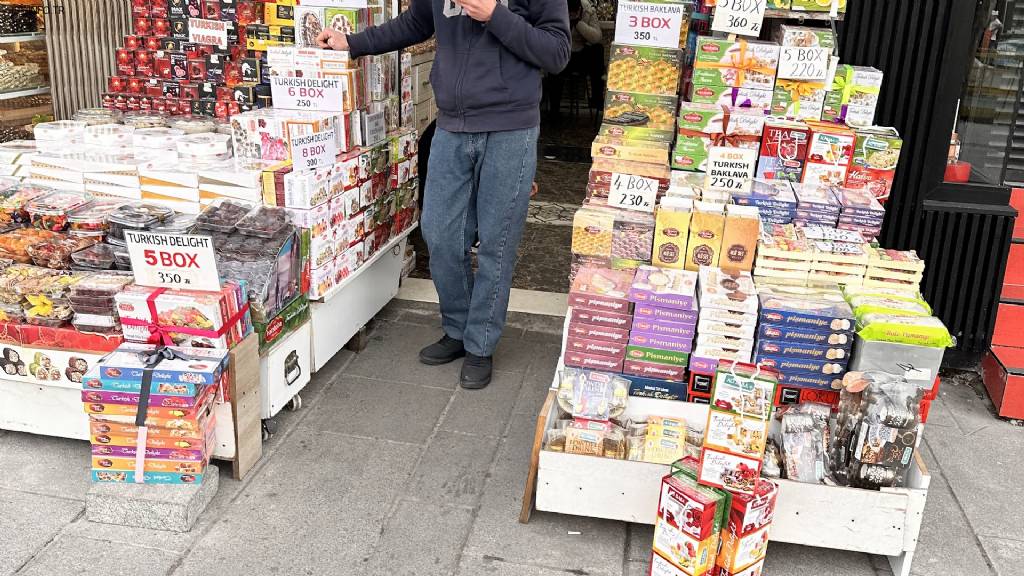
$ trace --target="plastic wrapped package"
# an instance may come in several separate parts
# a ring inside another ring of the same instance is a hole
[[[26,264],[14,263],[10,260],[0,260],[0,302],[7,304],[19,305],[24,298],[17,288],[24,282],[37,276],[53,275],[58,273],[54,271]]]
[[[171,234],[190,234],[195,229],[199,215],[178,213],[171,217],[150,228],[150,231],[155,232]]]
[[[625,410],[630,382],[619,375],[576,368],[565,368],[561,371],[557,399],[561,408],[575,417],[597,420],[607,420],[618,417]]]
[[[98,242],[98,238],[68,236],[61,239],[27,246],[27,251],[34,264],[43,267],[64,270],[70,267],[72,254],[89,247]]]
[[[35,125],[33,129],[33,135],[38,143],[57,144],[63,146],[78,142],[82,142],[87,124],[84,122],[73,121],[62,121],[46,122]]]
[[[235,225],[238,231],[244,235],[265,238],[273,238],[289,225],[289,217],[286,210],[278,207],[261,205],[256,207],[248,213]]]
[[[116,124],[120,122],[122,118],[122,113],[114,109],[100,108],[84,108],[75,112],[72,118],[73,121],[81,122],[89,126],[108,124]]]
[[[575,255],[611,257],[614,235],[615,213],[612,209],[588,206],[584,205],[574,214],[571,250]]]
[[[227,234],[233,232],[236,226],[254,207],[250,204],[227,199],[216,201],[204,210],[196,219],[196,224],[199,229]]]
[[[54,232],[32,228],[20,228],[0,235],[0,258],[9,259],[13,261],[27,264],[33,260],[27,249],[31,246],[61,239],[61,235]]]
[[[653,215],[639,212],[633,213],[623,211],[616,216],[613,226],[610,257],[629,260],[646,261],[651,261],[655,224]]]
[[[829,417],[831,410],[828,405],[807,403],[794,406],[781,415],[781,434],[784,466],[787,478],[794,481],[808,483],[823,483],[829,470],[827,460],[829,444]]]
[[[89,204],[93,201],[92,195],[87,193],[59,190],[35,197],[25,205],[25,210],[28,214],[32,225],[38,228],[57,232],[67,230],[69,223],[69,215],[78,209]]]
[[[29,223],[29,214],[25,209],[27,204],[35,198],[47,193],[55,191],[51,188],[27,184],[18,184],[0,191],[0,224],[7,223]]]
[[[154,204],[138,202],[134,202],[121,205],[108,215],[108,239],[115,243],[123,245],[125,241],[124,230],[148,230],[174,215],[174,211],[169,208]]]
[[[140,112],[129,112],[124,114],[122,120],[123,124],[136,129],[162,127],[166,126],[168,121],[168,115],[160,113],[138,111]]]
[[[68,214],[68,228],[73,233],[105,233],[108,227],[108,219],[110,214],[118,209],[125,202],[118,200],[101,199],[75,209]]]
[[[953,339],[945,325],[939,318],[932,316],[909,316],[878,313],[867,313],[860,316],[857,323],[857,334],[866,341],[888,342],[930,347],[946,348],[954,345]]]
[[[177,141],[185,135],[184,131],[179,129],[160,127],[142,128],[134,131],[131,144],[136,148],[160,150],[162,151],[175,150]]]
[[[21,305],[0,302],[0,322],[20,323],[24,321],[25,317],[24,310]]]

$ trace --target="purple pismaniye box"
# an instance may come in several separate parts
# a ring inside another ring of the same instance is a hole
[[[636,304],[634,311],[634,317],[656,321],[664,321],[689,324],[696,324],[698,318],[698,314],[697,310],[685,310],[668,308],[664,308],[648,304]]]
[[[636,303],[649,304],[660,307],[691,311],[697,310],[695,297],[697,278],[697,274],[691,271],[672,269],[662,269],[650,266],[642,266],[638,268],[629,292],[629,300]]]
[[[663,321],[656,321],[644,318],[635,317],[632,324],[632,332],[643,333],[680,338],[688,338],[692,339],[696,334],[695,325],[687,323],[682,323]]]
[[[632,332],[629,343],[637,346],[682,352],[688,353],[692,350],[693,342],[692,338],[677,338],[655,334]]]

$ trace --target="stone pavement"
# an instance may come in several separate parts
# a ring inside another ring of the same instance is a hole
[[[416,363],[417,348],[439,336],[435,307],[396,302],[382,312],[368,348],[358,355],[344,353],[321,371],[303,394],[305,408],[279,416],[280,430],[266,445],[264,459],[243,482],[232,481],[224,465],[219,493],[191,533],[177,534],[88,523],[83,516],[89,453],[86,443],[0,431],[0,574],[39,575],[368,575],[646,576],[651,527],[537,512],[527,526],[517,522],[536,414],[557,363],[560,320],[514,314],[498,352],[494,383],[484,391],[469,392],[456,388],[457,364],[433,369]],[[934,476],[913,573],[918,576],[1024,576],[1024,429],[993,418],[989,403],[965,378],[945,382],[926,429],[923,453]],[[889,573],[884,560],[865,555],[773,543],[769,549],[766,573],[771,576],[877,576]]]

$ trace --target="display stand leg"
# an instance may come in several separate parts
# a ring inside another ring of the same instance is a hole
[[[236,452],[233,461],[233,476],[237,481],[243,478],[262,457],[262,442],[263,430],[260,416],[261,410],[258,340],[257,334],[252,334],[231,351],[230,364],[231,374],[229,388],[234,426]]]
[[[521,513],[519,519],[520,523],[528,523],[533,509],[540,452],[543,444],[544,436],[547,425],[547,416],[550,412],[552,404],[555,398],[555,391],[549,391],[537,420],[527,480],[522,501]]]
[[[346,343],[345,348],[350,351],[358,353],[363,351],[369,343],[369,337],[373,321],[372,319],[367,324],[359,328],[355,335]]]
[[[908,551],[898,556],[891,556],[887,557],[894,576],[910,576],[911,569],[914,552],[912,551]]]

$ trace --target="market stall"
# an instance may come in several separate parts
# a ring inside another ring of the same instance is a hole
[[[655,524],[651,574],[760,574],[769,540],[887,555],[895,574],[909,575],[931,477],[916,450],[939,384],[938,371],[952,336],[919,292],[925,264],[913,251],[890,250],[877,242],[903,143],[895,128],[874,125],[876,103],[886,72],[839,61],[834,21],[842,18],[846,2],[719,2],[620,2],[610,56],[604,117],[593,144],[586,200],[574,216],[568,302],[560,362],[538,420],[521,520],[537,510]]]

